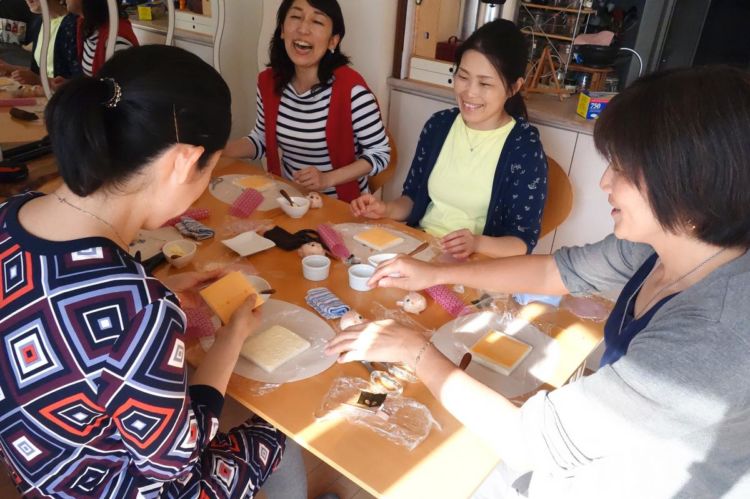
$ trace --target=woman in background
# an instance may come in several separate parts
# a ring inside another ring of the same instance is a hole
[[[67,0],[68,11],[79,15],[77,30],[77,54],[84,74],[88,76],[96,75],[105,61],[106,51],[106,43],[110,29],[108,5],[106,1],[100,0]],[[114,52],[140,45],[133,31],[132,26],[125,13],[121,10],[118,22],[118,32]]]
[[[267,158],[269,172],[292,180],[307,189],[318,191],[349,202],[369,191],[367,179],[386,169],[390,159],[390,148],[376,99],[361,76],[348,66],[350,60],[341,52],[340,45],[345,33],[344,19],[337,0],[284,0],[277,13],[277,26],[270,45],[270,65],[258,76],[256,126],[249,136],[230,142],[223,154],[230,157]]]
[[[459,107],[434,114],[425,124],[400,198],[390,202],[384,202],[367,193],[351,204],[352,214],[369,218],[390,218],[424,230],[437,237],[444,251],[461,260],[476,251],[491,256],[507,256],[529,253],[537,243],[546,195],[547,163],[537,129],[528,123],[526,109],[520,92],[526,68],[527,48],[525,38],[511,21],[497,20],[482,26],[463,43],[457,52],[454,92]]]

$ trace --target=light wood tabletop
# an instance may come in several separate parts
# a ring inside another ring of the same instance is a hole
[[[308,450],[377,497],[400,498],[431,497],[455,499],[469,497],[500,460],[481,439],[469,431],[443,408],[421,383],[406,384],[404,394],[426,404],[441,427],[433,429],[427,439],[411,451],[390,441],[370,430],[344,421],[317,421],[314,415],[335,379],[340,376],[368,377],[366,369],[359,363],[334,365],[322,373],[311,378],[281,385],[278,389],[262,395],[255,395],[259,383],[234,374],[226,393],[280,429]],[[277,291],[273,298],[308,308],[303,298],[309,289],[325,286],[365,317],[372,318],[372,303],[378,302],[389,308],[395,308],[395,301],[402,298],[406,292],[392,289],[377,289],[366,292],[352,291],[348,285],[347,268],[343,262],[333,262],[329,278],[321,282],[306,281],[302,276],[300,259],[296,253],[274,248],[239,260],[252,265]],[[522,309],[523,316],[554,325],[549,333],[559,343],[561,354],[559,363],[552,376],[544,381],[549,387],[558,387],[565,383],[602,339],[602,325],[582,320],[565,311],[534,305]],[[200,268],[208,263],[237,261],[237,257],[219,241],[230,236],[222,230],[229,219],[227,205],[206,192],[193,206],[210,209],[211,216],[203,222],[217,231],[217,237],[202,244],[192,266]],[[302,219],[291,219],[279,209],[254,213],[251,218],[268,219],[290,232],[315,227],[322,223],[368,222],[354,219],[346,203],[325,197],[323,209],[311,209]],[[453,318],[430,299],[429,307],[415,319],[427,328],[435,330]],[[258,167],[243,162],[222,160],[213,176],[232,173],[259,173]],[[378,221],[420,239],[425,239],[425,234],[396,222]],[[201,363],[204,350],[197,344],[188,350],[188,359],[194,366]],[[157,272],[158,277],[179,271],[162,266]]]
[[[31,142],[42,139],[47,134],[46,129],[43,123],[43,113],[37,112],[40,121],[26,122],[15,119],[10,116],[10,111],[11,107],[0,106],[0,146],[4,149]],[[46,99],[44,98],[36,98],[37,105],[33,106],[19,106],[23,109],[37,111],[43,109]],[[0,99],[11,98],[10,92],[0,90]]]

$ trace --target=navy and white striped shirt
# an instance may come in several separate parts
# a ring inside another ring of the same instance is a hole
[[[93,63],[99,38],[99,32],[98,30],[84,41],[83,51],[81,64],[83,72],[87,76],[93,76]],[[132,43],[127,39],[118,35],[116,39],[115,52],[132,47]]]
[[[326,139],[326,123],[329,111],[332,88],[330,84],[321,90],[313,92],[312,90],[298,94],[290,83],[284,89],[280,101],[277,123],[277,141],[281,151],[282,175],[291,180],[294,172],[313,166],[324,172],[332,170]],[[372,166],[369,176],[375,175],[386,168],[390,160],[390,147],[377,103],[373,94],[363,86],[353,86],[351,100],[354,148],[356,157],[368,161]],[[266,155],[266,146],[264,110],[259,89],[256,93],[257,105],[257,115],[256,126],[247,137],[255,146],[257,153],[252,159],[260,159]],[[368,192],[367,176],[358,179],[359,190],[364,193]],[[335,188],[328,188],[321,192],[332,197],[337,197]]]

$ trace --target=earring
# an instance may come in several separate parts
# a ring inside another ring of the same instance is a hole
[[[335,54],[335,48],[333,48],[329,49],[329,50],[331,54],[331,55]]]

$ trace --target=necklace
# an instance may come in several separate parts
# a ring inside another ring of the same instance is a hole
[[[464,128],[466,139],[469,149],[472,153],[490,137],[493,135],[489,133],[482,137],[477,144],[472,144],[471,139],[469,133],[469,127],[464,122]]]
[[[60,203],[63,203],[80,212],[92,217],[108,227],[114,234],[117,238],[123,249],[127,250],[129,248],[129,244],[127,244],[113,225],[95,214],[71,203],[65,198],[61,196],[55,192],[51,193],[55,196]]]
[[[650,305],[654,302],[659,295],[667,289],[679,283],[702,268],[706,264],[724,252],[728,248],[723,248],[705,259],[699,263],[694,267],[674,280],[661,287],[644,306],[642,310],[644,313],[648,310]],[[654,266],[637,288],[630,296],[625,305],[622,316],[620,325],[618,331],[618,335],[621,333],[626,313],[632,300],[639,292],[648,278],[650,277],[656,268],[656,262]]]

